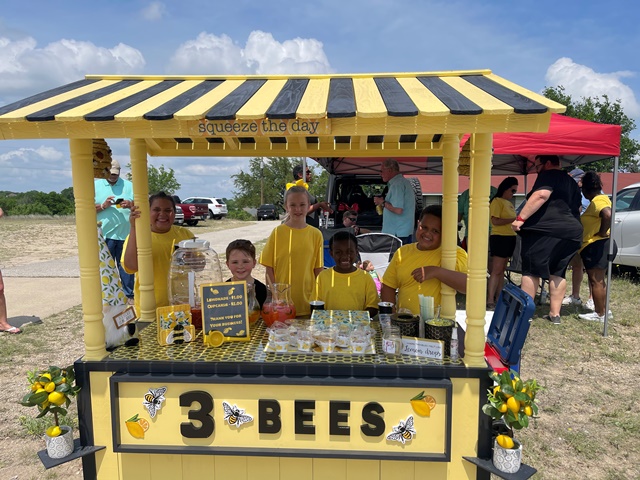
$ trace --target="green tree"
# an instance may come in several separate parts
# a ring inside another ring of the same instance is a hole
[[[263,157],[254,157],[249,160],[249,168],[247,172],[242,170],[237,174],[232,176],[235,188],[234,194],[240,208],[247,207],[258,207],[261,203],[261,191],[263,202],[282,206],[282,197],[286,184],[293,181],[292,174],[293,167],[302,162],[302,158],[274,157],[269,157],[263,161]],[[314,169],[314,180],[309,189],[311,194],[320,197],[324,196],[329,176],[324,171],[318,177]]]
[[[162,165],[158,168],[152,165],[148,165],[148,184],[149,194],[152,195],[160,192],[164,192],[170,196],[180,189],[181,185],[177,180],[174,170],[171,168],[165,169],[164,165]],[[127,172],[126,176],[128,180],[132,180],[132,174]],[[130,169],[131,165],[127,163],[127,167]]]
[[[635,122],[624,113],[620,98],[613,103],[606,94],[601,97],[583,97],[578,101],[574,100],[565,90],[564,86],[546,87],[542,93],[545,97],[567,106],[566,115],[570,117],[581,119],[597,123],[621,125],[621,136],[619,166],[620,170],[630,172],[640,172],[639,162],[640,158],[640,142],[630,138],[630,134],[636,127]],[[600,172],[612,172],[614,164],[612,160],[591,163],[590,167]]]

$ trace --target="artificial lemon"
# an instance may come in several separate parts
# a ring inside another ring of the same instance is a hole
[[[59,436],[62,432],[59,426],[58,426],[55,425],[48,428],[47,427],[46,434],[50,437],[55,437]]]
[[[52,391],[54,392],[49,393],[48,397],[48,401],[53,404],[59,406],[63,404],[66,400],[66,398],[64,394],[60,392]]]
[[[508,449],[510,449],[514,447],[514,442],[512,438],[506,435],[498,435],[496,438],[497,443],[503,448]]]
[[[520,402],[513,397],[509,397],[506,403],[508,409],[515,414],[519,411],[520,407]]]

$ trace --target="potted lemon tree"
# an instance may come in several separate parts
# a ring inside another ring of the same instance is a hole
[[[507,432],[497,435],[494,441],[493,458],[493,464],[498,470],[508,473],[515,473],[521,468],[522,446],[514,437],[514,430],[519,430],[529,426],[530,418],[538,413],[538,407],[535,402],[536,394],[541,388],[535,379],[523,381],[515,370],[504,371],[500,374],[493,372],[489,375],[495,382],[495,386],[487,391],[487,402],[483,407],[483,412],[494,419],[494,424],[503,421]]]
[[[30,384],[30,391],[22,398],[21,405],[29,407],[37,407],[39,413],[36,418],[41,418],[48,414],[53,414],[55,424],[47,428],[45,437],[47,452],[50,458],[57,459],[62,458],[72,453],[74,449],[74,444],[71,427],[60,424],[59,416],[65,416],[72,398],[76,396],[80,390],[79,386],[75,385],[75,377],[73,365],[63,368],[51,366],[46,370],[28,372],[27,377]]]

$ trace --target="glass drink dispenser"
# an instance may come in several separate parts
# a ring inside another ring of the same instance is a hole
[[[200,285],[208,283],[222,283],[222,271],[217,253],[210,247],[210,243],[206,240],[194,239],[179,242],[172,256],[168,282],[169,300],[172,305],[183,304],[189,304],[191,308],[192,322],[196,329],[202,329],[202,315],[200,293]]]

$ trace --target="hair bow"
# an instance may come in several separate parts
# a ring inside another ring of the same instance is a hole
[[[302,179],[298,179],[296,182],[288,183],[286,185],[286,190],[290,189],[291,187],[298,186],[303,187],[308,190],[309,187],[307,183]]]

